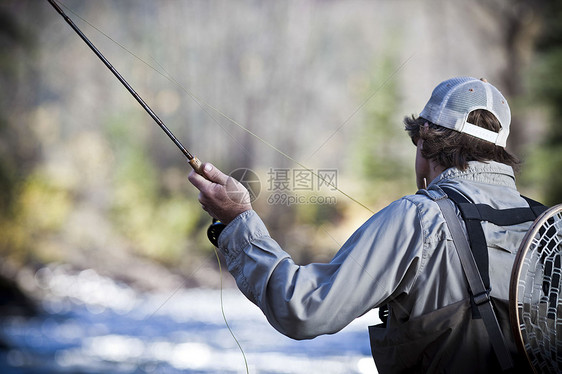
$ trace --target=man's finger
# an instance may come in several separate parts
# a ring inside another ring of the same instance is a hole
[[[225,186],[229,178],[229,176],[221,172],[218,168],[214,167],[211,163],[204,163],[202,166],[203,173],[204,175],[208,180],[213,182]]]
[[[213,183],[204,177],[200,175],[194,170],[192,170],[188,176],[188,180],[199,190],[205,189],[208,186]]]

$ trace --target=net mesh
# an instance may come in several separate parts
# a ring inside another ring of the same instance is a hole
[[[526,353],[533,367],[540,373],[562,373],[562,297],[560,293],[562,285],[562,207],[541,225],[532,238],[522,263],[518,284],[518,296],[517,304],[521,335]]]

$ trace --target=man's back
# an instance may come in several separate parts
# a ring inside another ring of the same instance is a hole
[[[436,178],[427,190],[415,196],[406,197],[417,206],[419,219],[424,233],[424,241],[419,272],[413,285],[407,293],[396,295],[389,301],[390,315],[387,329],[371,329],[373,351],[380,372],[398,372],[402,370],[426,372],[488,372],[498,371],[499,367],[482,320],[473,316],[467,282],[445,221],[436,203],[431,200],[443,196],[440,187],[449,187],[459,192],[474,202],[489,205],[497,209],[505,209],[517,207],[528,207],[527,202],[517,192],[511,167],[493,162],[485,163],[471,162],[467,170],[449,169]],[[530,222],[508,227],[500,227],[488,222],[482,222],[488,246],[491,293],[494,307],[510,349],[514,357],[519,361],[509,325],[508,303],[509,281],[516,252]],[[523,362],[518,362],[518,368],[524,367]]]

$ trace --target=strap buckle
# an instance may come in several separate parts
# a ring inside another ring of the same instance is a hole
[[[479,306],[490,301],[490,295],[491,289],[488,289],[476,295],[473,295],[473,300],[475,305],[478,306]]]

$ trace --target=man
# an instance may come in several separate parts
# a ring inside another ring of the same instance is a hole
[[[529,206],[516,190],[513,167],[518,167],[518,159],[505,150],[511,117],[507,101],[495,87],[483,80],[463,77],[448,80],[438,85],[419,117],[405,118],[406,129],[417,148],[415,166],[418,194],[401,198],[374,215],[353,234],[329,263],[297,266],[269,235],[265,226],[247,200],[236,202],[229,198],[228,191],[244,189],[211,165],[205,164],[205,178],[192,172],[188,178],[200,191],[199,201],[209,214],[227,224],[219,239],[219,247],[240,290],[263,311],[269,322],[280,332],[295,339],[309,339],[319,335],[337,332],[356,318],[376,307],[388,304],[389,314],[387,326],[370,329],[372,349],[379,372],[499,372],[499,366],[481,319],[473,310],[466,280],[446,222],[435,200],[445,196],[442,187],[452,188],[475,203],[487,204],[498,209]],[[484,222],[483,227],[488,247],[491,295],[508,347],[518,368],[522,368],[509,327],[507,304],[510,273],[516,252],[529,223],[503,228]]]

